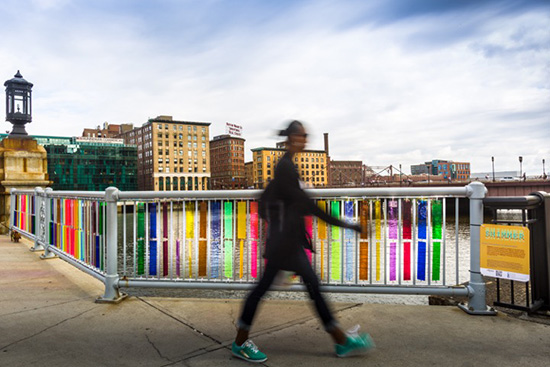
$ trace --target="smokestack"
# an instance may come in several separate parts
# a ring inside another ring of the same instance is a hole
[[[328,133],[324,133],[324,149],[327,155],[328,157],[329,155],[329,146]]]

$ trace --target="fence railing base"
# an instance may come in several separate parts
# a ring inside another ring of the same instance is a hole
[[[58,256],[54,253],[52,252],[48,252],[41,255],[40,254],[40,258],[44,260],[57,258]]]
[[[95,303],[102,304],[117,304],[121,302],[128,297],[128,294],[121,292],[119,292],[119,296],[114,298],[105,298],[104,296],[98,297],[95,301]]]
[[[463,303],[458,304],[459,308],[468,314],[472,315],[476,315],[491,316],[497,315],[497,311],[492,307],[488,306],[487,305],[485,310],[481,309],[475,309],[472,307]]]

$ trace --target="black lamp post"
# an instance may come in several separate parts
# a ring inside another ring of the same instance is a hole
[[[493,182],[495,182],[495,177],[494,162],[494,156],[491,157],[492,161],[492,172]]]
[[[543,157],[542,161],[543,167],[543,179],[546,175],[545,166],[545,160]]]
[[[521,156],[519,156],[520,170],[520,179],[522,176],[522,165],[523,157]]]
[[[28,138],[28,135],[25,129],[25,124],[32,122],[32,98],[31,96],[33,84],[24,79],[18,70],[14,77],[4,83],[6,90],[6,121],[8,121],[14,125],[13,129],[9,136],[15,138]]]

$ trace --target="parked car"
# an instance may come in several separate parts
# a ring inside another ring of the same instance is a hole
[[[500,180],[502,182],[506,182],[519,181],[521,180],[517,177],[508,176],[504,177],[501,177]]]

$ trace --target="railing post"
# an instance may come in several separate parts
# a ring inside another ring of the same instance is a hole
[[[10,216],[8,222],[9,234],[11,237],[12,228],[15,224],[15,220],[16,212],[15,214],[16,202],[16,195],[14,192],[17,190],[13,187],[10,191]]]
[[[480,227],[483,223],[483,200],[487,191],[486,187],[480,182],[473,182],[468,185],[468,194],[470,205],[470,279],[468,287],[469,293],[469,298],[468,305],[460,304],[459,307],[469,314],[476,315],[496,315],[496,311],[493,308],[486,305],[486,286],[480,271]]]
[[[35,211],[35,227],[34,242],[34,246],[29,251],[44,251],[44,246],[38,242],[44,240],[42,236],[41,237],[42,231],[41,231],[43,220],[42,216],[43,214],[43,195],[44,191],[41,187],[37,187],[34,189]]]
[[[114,187],[109,187],[105,190],[106,212],[106,265],[105,288],[105,294],[96,300],[97,303],[118,303],[128,296],[126,294],[119,292],[119,279],[117,261],[118,263],[117,237],[118,233],[117,216],[117,211],[118,189]]]
[[[44,191],[44,195],[43,199],[44,203],[44,226],[45,230],[44,243],[45,243],[44,250],[44,254],[39,257],[42,259],[50,259],[56,257],[55,253],[49,251],[49,246],[51,246],[50,229],[50,223],[52,210],[51,205],[50,195],[53,190],[50,188],[46,188]]]

